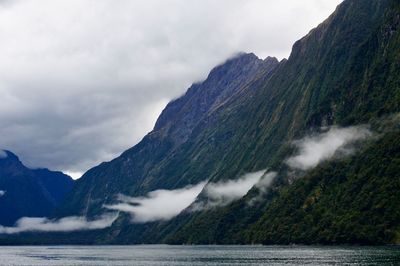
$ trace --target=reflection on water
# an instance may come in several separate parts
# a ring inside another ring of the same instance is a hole
[[[0,266],[9,265],[61,265],[66,266],[91,265],[139,265],[150,266],[183,265],[187,266],[194,265],[400,265],[400,247],[326,247],[278,246],[178,246],[148,245],[143,246],[72,246],[0,247]]]

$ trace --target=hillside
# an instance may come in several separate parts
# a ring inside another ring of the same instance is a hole
[[[128,213],[121,215],[111,228],[91,233],[60,235],[56,238],[45,236],[43,242],[70,243],[114,243],[233,244],[256,243],[269,244],[312,243],[391,244],[400,242],[399,162],[400,150],[399,136],[400,86],[400,4],[393,0],[345,0],[328,19],[295,44],[289,58],[280,62],[273,58],[262,60],[251,54],[240,54],[212,70],[205,81],[192,85],[184,95],[168,104],[153,129],[141,142],[110,162],[103,163],[89,170],[75,185],[64,204],[57,211],[57,217],[76,215],[94,217],[104,213],[105,207],[116,203],[119,194],[137,198],[159,189],[174,190],[205,182],[212,184],[229,180],[239,180],[244,174],[267,169],[277,175],[265,190],[255,186],[245,196],[223,205],[214,205],[209,208],[193,208],[206,201],[207,191],[206,186],[191,207],[170,220],[143,222],[134,222]],[[286,160],[297,153],[294,141],[310,136],[326,133],[328,129],[362,126],[369,128],[372,136],[352,147],[353,153],[345,153],[324,161],[310,169],[291,169]]]
[[[283,160],[291,153],[290,142],[322,126],[341,125],[373,124],[377,121],[384,121],[388,115],[398,112],[400,107],[399,64],[399,3],[388,1],[345,1],[330,18],[295,44],[290,58],[274,75],[254,99],[261,99],[258,105],[254,103],[243,105],[250,109],[249,113],[260,114],[262,123],[252,125],[255,131],[255,125],[264,124],[255,140],[247,158],[250,165],[268,166],[281,173],[264,201],[250,209],[243,200],[226,207],[192,215],[185,214],[170,223],[164,240],[170,243],[313,243],[387,243],[398,242],[399,222],[398,202],[399,181],[397,155],[398,151],[397,140],[398,120],[393,128],[385,124],[383,131],[395,131],[387,135],[360,154],[365,160],[350,158],[345,167],[335,162],[325,169],[317,169],[292,184],[282,166]],[[221,118],[231,122],[227,129],[239,124],[235,115],[225,116]],[[320,193],[318,206],[306,209],[307,203],[315,198],[315,193]],[[337,194],[333,191],[347,191],[347,195]],[[237,143],[234,147],[245,147],[245,143]],[[318,191],[328,183],[325,193]],[[380,126],[374,125],[374,131],[383,130]],[[336,202],[338,206],[329,206],[329,202]],[[248,140],[252,138],[242,136],[241,140]],[[359,169],[365,169],[366,173],[358,173]],[[385,173],[386,167],[390,168],[390,174]],[[242,153],[230,151],[237,156]],[[394,154],[388,157],[387,152]]]
[[[126,151],[119,157],[110,162],[104,163],[88,171],[77,182],[66,204],[59,211],[62,216],[79,214],[90,215],[103,211],[103,204],[113,202],[118,193],[130,195],[143,195],[150,191],[160,188],[169,189],[175,188],[201,181],[204,177],[186,171],[189,163],[182,160],[190,160],[190,157],[184,157],[186,150],[191,144],[195,136],[201,132],[201,124],[205,121],[231,98],[240,93],[258,77],[268,77],[277,66],[278,62],[276,58],[259,59],[253,54],[240,54],[212,70],[205,81],[192,85],[184,96],[168,104],[158,120],[153,131],[143,138],[141,142],[132,148]],[[197,168],[191,166],[191,170],[206,174],[204,170],[205,164]],[[182,164],[182,169],[176,166]]]
[[[7,226],[13,225],[15,221],[22,217],[42,217],[51,215],[55,209],[64,199],[67,193],[72,189],[73,181],[70,177],[60,172],[54,172],[47,169],[30,169],[24,166],[17,156],[9,151],[4,151],[4,156],[0,158],[0,189],[2,192],[0,198],[0,225]]]

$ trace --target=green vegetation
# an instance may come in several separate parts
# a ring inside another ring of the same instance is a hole
[[[364,150],[351,158],[335,162],[326,163],[314,170],[305,177],[298,180],[292,185],[281,190],[276,198],[272,201],[260,220],[251,227],[246,236],[248,241],[267,244],[274,243],[288,244],[293,243],[321,243],[325,244],[344,243],[375,244],[396,243],[400,216],[400,199],[399,195],[400,187],[400,131],[388,133]]]
[[[308,129],[331,124],[348,125],[370,123],[384,132],[396,126],[390,125],[378,126],[380,120],[385,118],[387,114],[400,112],[400,78],[399,3],[386,1],[345,1],[335,14],[295,45],[291,57],[275,74],[258,95],[249,99],[260,99],[260,103],[239,105],[236,114],[222,114],[223,125],[217,128],[217,132],[231,128],[243,133],[235,143],[238,149],[230,154],[235,157],[225,161],[225,167],[236,167],[228,162],[236,163],[239,169],[270,165],[279,171],[283,160],[291,151],[286,144],[292,139],[303,135]],[[185,224],[164,239],[169,243],[262,243],[266,244],[283,243],[357,243],[361,244],[398,243],[399,217],[399,134],[392,131],[355,157],[343,161],[327,163],[290,185],[286,179],[284,170],[264,202],[250,208],[242,201],[227,207],[178,218],[185,219]],[[251,114],[252,120],[239,123],[237,119],[242,114]],[[226,173],[225,169],[219,172],[222,176]],[[395,120],[394,125],[400,124]]]
[[[91,169],[76,184],[73,192],[59,212],[59,216],[81,214],[93,216],[102,212],[103,203],[112,202],[118,193],[140,196],[159,188],[173,189],[208,179],[215,181],[231,179],[247,172],[268,168],[279,172],[279,176],[263,199],[250,206],[247,201],[258,191],[253,190],[244,198],[227,206],[199,212],[185,212],[170,221],[140,225],[131,224],[128,216],[121,217],[112,228],[100,232],[88,241],[92,243],[193,243],[200,244],[227,243],[231,244],[246,243],[282,244],[297,243],[347,243],[370,244],[398,243],[400,236],[399,198],[400,143],[398,121],[382,122],[391,115],[400,112],[400,4],[393,0],[345,0],[332,16],[294,45],[290,58],[266,70],[257,68],[255,75],[243,74],[237,65],[229,75],[224,71],[215,76],[217,80],[202,86],[210,97],[217,97],[214,90],[231,91],[230,96],[210,104],[203,94],[193,94],[193,87],[179,100],[167,106],[182,120],[164,117],[157,127],[138,144],[114,160]],[[288,180],[283,160],[294,151],[289,143],[323,126],[337,125],[344,126],[368,123],[381,134],[360,148],[355,156],[336,161],[327,162],[294,181]],[[66,239],[58,238],[56,243],[72,241],[74,234],[69,234]],[[233,88],[225,85],[230,81],[238,85]]]

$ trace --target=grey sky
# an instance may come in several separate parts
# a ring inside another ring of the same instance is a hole
[[[253,52],[263,58],[267,56],[287,57],[293,43],[326,18],[342,0],[148,0],[144,1],[126,0],[41,0],[2,0],[0,6],[0,147],[17,153],[26,164],[32,167],[43,167],[70,172],[82,172],[102,161],[109,160],[135,144],[151,129],[158,115],[168,101],[182,94],[192,82],[204,79],[211,68],[238,51]]]

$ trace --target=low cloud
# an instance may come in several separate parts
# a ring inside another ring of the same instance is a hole
[[[258,190],[258,194],[249,200],[248,203],[249,206],[253,206],[256,203],[261,201],[265,195],[267,193],[268,189],[277,175],[277,172],[265,172],[265,174],[264,174],[259,182],[255,184],[255,186]]]
[[[204,190],[207,201],[205,207],[224,206],[236,200],[241,198],[248,193],[251,188],[258,183],[263,183],[264,180],[262,178],[265,174],[265,170],[256,172],[250,173],[244,175],[238,179],[219,182],[217,183],[208,183]]]
[[[0,190],[0,197],[3,197],[6,193],[6,191],[2,190]]]
[[[255,185],[258,189],[264,193],[266,190],[271,184],[274,179],[277,175],[277,172],[265,172],[262,176],[259,182],[255,184]]]
[[[78,179],[85,173],[81,172],[70,172],[68,171],[63,173],[65,174],[76,180],[77,179]]]
[[[131,213],[132,219],[134,223],[143,223],[161,220],[168,220],[176,216],[192,204],[203,189],[206,183],[202,182],[196,185],[174,190],[158,190],[150,192],[144,197],[130,197],[122,195],[119,196],[120,203],[112,205],[105,205],[104,207],[108,209]]]
[[[353,151],[349,145],[357,141],[365,139],[373,134],[364,126],[353,126],[355,127],[340,128],[334,127],[328,130],[327,132],[310,137],[309,137],[293,142],[299,148],[298,154],[286,160],[286,162],[292,169],[308,170],[318,165],[322,161],[329,159],[339,152],[342,152],[348,154]]]
[[[260,191],[264,191],[271,183],[276,174],[275,172],[266,172],[266,170],[246,174],[238,179],[215,183],[210,183],[202,182],[196,185],[188,186],[180,189],[172,190],[158,190],[150,192],[145,197],[131,197],[123,195],[118,196],[119,203],[103,206],[108,209],[131,213],[133,223],[144,223],[157,221],[168,220],[178,215],[184,210],[188,208],[192,211],[199,211],[203,209],[226,205],[245,196],[252,187],[257,186]],[[196,202],[196,200],[202,192],[202,201]]]
[[[118,217],[118,213],[108,213],[110,214],[105,214],[95,220],[87,220],[87,218],[83,217],[74,216],[62,218],[57,220],[53,220],[46,218],[36,217],[34,218],[30,217],[26,217],[19,219],[13,227],[8,227],[0,226],[0,234],[16,234],[26,232],[65,232],[87,230],[103,229],[111,226]]]

